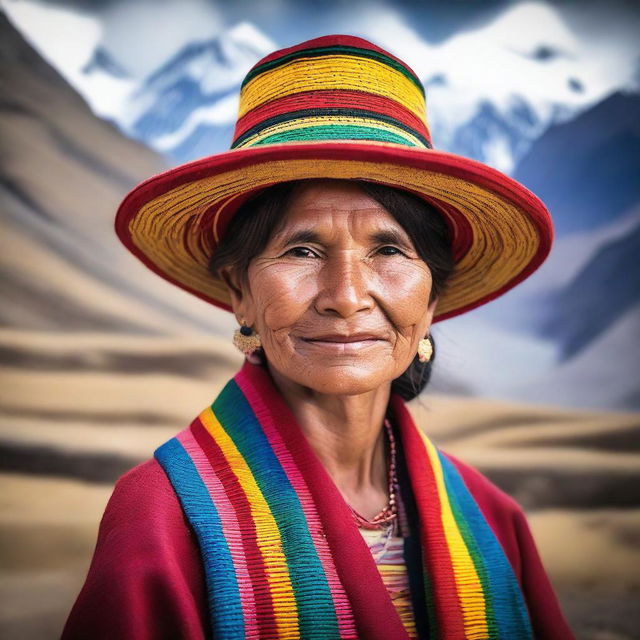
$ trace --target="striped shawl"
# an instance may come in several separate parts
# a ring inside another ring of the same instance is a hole
[[[365,542],[344,499],[312,449],[265,369],[247,362],[216,398],[186,429],[157,449],[155,456],[167,474],[199,542],[205,571],[212,629],[216,639],[272,638],[398,640],[408,637]],[[431,639],[531,639],[532,631],[524,599],[509,561],[454,465],[430,441],[414,423],[401,398],[392,395],[390,407],[412,492],[419,533],[419,593],[413,594],[414,608],[424,602],[424,609],[415,616],[429,621],[420,636]]]

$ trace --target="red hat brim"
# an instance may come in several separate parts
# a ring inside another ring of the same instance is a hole
[[[460,314],[496,298],[529,276],[547,258],[553,239],[553,225],[545,205],[524,186],[499,171],[479,162],[443,151],[370,141],[340,141],[336,142],[296,142],[243,148],[227,151],[185,164],[150,178],[133,189],[120,205],[116,218],[116,233],[125,246],[147,266],[162,277],[214,305],[230,311],[230,301],[225,284],[209,273],[207,265],[235,212],[249,196],[275,183],[298,179],[334,178],[367,180],[405,189],[426,200],[443,214],[450,227],[456,267],[446,291],[439,300],[434,322]]]

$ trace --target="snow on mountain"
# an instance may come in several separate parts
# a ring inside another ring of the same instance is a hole
[[[74,86],[81,85],[83,95],[88,98],[89,103],[94,113],[104,119],[112,121],[121,126],[119,120],[121,114],[128,111],[131,97],[138,86],[138,81],[132,77],[126,68],[112,57],[110,53],[102,47],[97,47],[91,59],[81,69],[81,79]]]
[[[121,63],[114,59],[112,55],[103,46],[98,46],[95,50],[92,57],[82,69],[82,73],[86,74],[103,73],[107,73],[115,78],[122,79],[129,78],[131,75]]]
[[[562,232],[557,236],[548,259],[526,282],[489,304],[446,322],[434,331],[440,348],[440,372],[433,380],[442,389],[535,401],[633,409],[640,409],[637,358],[622,351],[637,342],[637,329],[640,323],[638,299],[640,288],[640,191],[638,187],[638,136],[635,132],[640,100],[637,96],[615,93],[570,121],[550,127],[532,147],[515,172],[516,178],[527,183],[535,179],[535,191],[549,206],[556,225]],[[603,358],[616,359],[616,365],[602,365]],[[602,371],[607,371],[613,377],[604,384]],[[514,390],[514,380],[528,382]],[[494,367],[480,376],[489,361]]]
[[[628,254],[625,243],[640,223],[640,184],[637,179],[640,169],[640,139],[636,131],[640,108],[640,95],[616,92],[568,122],[552,126],[534,143],[514,171],[513,176],[528,187],[545,202],[551,213],[556,231],[556,237],[549,257],[539,270],[522,284],[479,311],[482,316],[503,327],[521,331],[544,334],[554,310],[558,310],[564,300],[579,298],[597,307],[606,305],[621,311],[619,301],[614,300],[616,292],[615,281],[608,282],[603,272],[604,283],[594,276],[581,280],[577,292],[569,290],[582,271],[600,270],[605,264],[600,257],[603,253],[612,264],[621,263]],[[575,306],[568,309],[566,330],[571,334],[573,326],[585,322],[570,311]],[[631,288],[622,298],[637,298],[637,291]],[[596,330],[604,331],[610,320]],[[624,279],[631,284],[630,275]]]
[[[509,173],[531,146],[551,125],[566,122],[619,88],[633,85],[633,68],[612,63],[606,55],[594,56],[589,44],[578,40],[551,6],[529,1],[510,7],[484,26],[457,34],[440,44],[432,45],[423,40],[416,25],[407,25],[396,9],[385,6],[358,16],[351,32],[363,35],[409,62],[426,85],[428,110],[436,147],[480,160]],[[120,123],[132,134],[179,162],[222,150],[229,146],[237,111],[238,89],[242,77],[257,59],[277,47],[249,23],[242,23],[212,41],[192,44],[178,54],[147,81],[129,106],[129,116]]]
[[[371,39],[408,62],[425,83],[427,90],[427,105],[434,141],[437,147],[472,157],[507,172],[523,157],[532,142],[552,124],[566,121],[620,88],[629,86],[633,81],[634,65],[613,59],[619,52],[577,38],[551,6],[536,2],[526,2],[513,5],[479,28],[459,32],[441,44],[431,45],[420,37],[417,24],[410,24],[389,8],[365,15],[359,29]]]
[[[131,99],[127,116],[121,123],[132,135],[178,161],[184,161],[228,147],[237,113],[239,88],[243,78],[254,63],[277,46],[250,23],[244,21],[212,40],[191,43],[150,76]],[[207,146],[200,152],[195,146],[204,142]]]
[[[9,2],[1,0],[3,9],[13,25],[17,27],[29,43],[48,62],[80,93],[95,114],[105,119],[115,121],[126,110],[129,98],[138,83],[128,76],[125,67],[113,59],[108,52],[99,46],[101,35],[101,25],[97,19],[61,6],[30,2]]]
[[[626,79],[609,76],[610,84],[588,80],[584,73],[598,76],[576,53],[581,47],[551,7],[527,2],[508,9],[486,26],[458,34],[439,45],[430,45],[421,38],[415,27],[404,23],[396,10],[387,7],[360,15],[353,31],[379,44],[409,62],[426,84],[429,117],[436,146],[486,162],[508,172],[550,124],[565,121]],[[260,57],[278,47],[248,23],[242,23],[214,40],[189,45],[149,78],[129,104],[128,116],[120,122],[126,131],[179,162],[225,149],[229,145],[237,113],[238,87],[245,73]]]
[[[509,173],[533,144],[551,125],[567,121],[613,92],[626,87],[637,87],[640,53],[636,46],[633,61],[628,46],[581,37],[570,29],[554,7],[540,2],[523,2],[511,5],[482,26],[461,31],[439,44],[429,44],[420,33],[420,20],[411,20],[411,10],[379,3],[373,11],[353,11],[348,21],[342,17],[334,32],[347,31],[369,39],[409,62],[426,85],[429,118],[436,147],[475,158]],[[143,141],[178,163],[228,148],[236,118],[239,85],[246,72],[260,57],[279,47],[252,24],[245,20],[210,40],[197,40],[188,44],[144,80],[128,78],[111,60],[82,65],[84,72],[74,71],[69,78],[100,116],[113,120],[129,135]],[[97,62],[107,51],[96,50],[93,57]],[[51,48],[44,39],[41,44]]]
[[[582,63],[572,58],[579,45],[551,8],[527,4],[507,10],[487,26],[457,35],[438,45],[427,44],[413,28],[405,25],[395,10],[382,8],[375,13],[375,20],[367,14],[361,16],[357,31],[411,63],[425,83],[434,139],[438,147],[483,161],[508,172],[531,144],[551,123],[564,121],[598,95],[579,75]],[[239,85],[245,73],[259,57],[278,47],[248,23],[242,23],[214,40],[190,44],[148,79],[130,102],[127,116],[120,121],[126,131],[179,162],[224,149],[229,145],[236,116]],[[527,40],[513,37],[528,22],[540,37]]]
[[[439,45],[429,45],[393,11],[382,8],[372,20],[364,13],[356,31],[410,62],[427,86],[427,103],[436,146],[479,159],[514,173],[548,204],[560,232],[548,262],[525,283],[494,302],[437,327],[440,375],[442,389],[511,397],[512,380],[554,379],[556,367],[570,373],[575,362],[596,370],[604,352],[599,345],[634,343],[628,328],[636,326],[631,308],[637,286],[629,278],[625,289],[617,287],[620,259],[633,271],[637,246],[626,241],[637,227],[640,196],[637,186],[637,95],[616,91],[622,87],[638,88],[638,66],[620,64],[574,37],[549,6],[520,2],[478,29],[461,32]],[[179,162],[228,148],[236,118],[238,87],[249,68],[262,56],[278,47],[246,21],[212,40],[191,43],[141,83],[129,77],[127,69],[98,48],[83,61],[83,88],[93,83],[113,83],[112,95],[122,97],[110,107],[122,128]],[[634,365],[621,358],[614,379],[634,379]],[[586,377],[575,397],[600,397]],[[557,401],[562,402],[562,384],[571,387],[568,373],[557,378]],[[609,305],[616,312],[605,317],[597,309]],[[629,389],[617,401],[636,402]],[[603,395],[600,406],[613,406]],[[540,391],[541,400],[553,397]],[[494,369],[486,374],[489,360]]]
[[[137,261],[117,239],[113,229],[114,214],[120,201],[135,184],[167,167],[162,158],[147,147],[121,134],[114,126],[97,117],[74,89],[30,46],[0,12],[0,84],[12,98],[0,106],[0,192],[2,228],[0,235],[0,292],[3,302],[0,312],[0,325],[20,331],[49,332],[100,332],[147,334],[187,333],[197,331],[224,333],[225,313],[217,314],[209,305],[161,280]]]

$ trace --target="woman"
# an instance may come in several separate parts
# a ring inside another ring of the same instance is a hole
[[[254,66],[243,82],[233,150],[179,167],[141,184],[125,199],[117,215],[117,231],[125,245],[160,275],[214,304],[233,311],[239,323],[233,342],[248,356],[243,368],[191,425],[119,480],[103,517],[89,576],[65,627],[64,638],[497,638],[571,638],[520,507],[471,467],[439,451],[413,421],[403,402],[418,394],[428,380],[433,352],[430,324],[486,303],[528,276],[548,255],[553,229],[544,205],[518,183],[482,164],[431,149],[422,84],[406,64],[364,39],[334,34],[270,54]]]

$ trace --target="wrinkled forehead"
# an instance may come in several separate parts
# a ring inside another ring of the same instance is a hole
[[[319,234],[329,237],[344,233],[354,235],[367,235],[386,230],[394,230],[406,236],[406,232],[391,214],[378,202],[362,190],[355,184],[348,181],[314,181],[298,186],[291,197],[278,226],[272,237],[277,239],[310,229]]]

